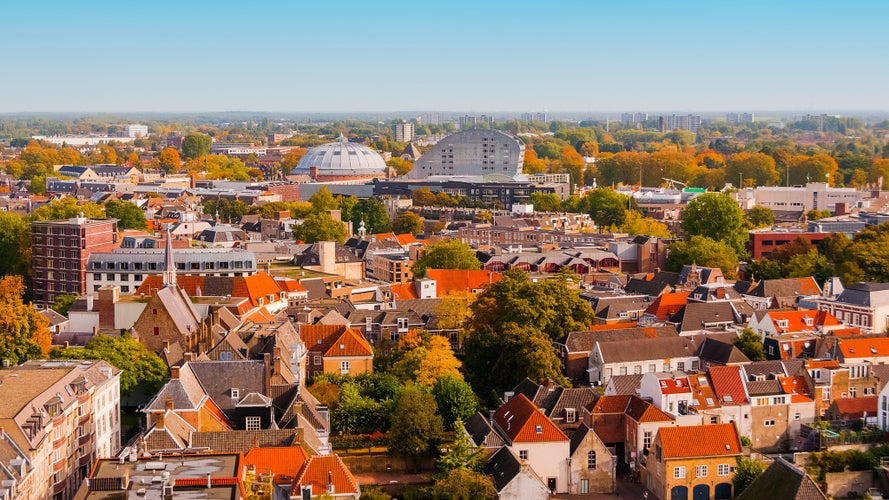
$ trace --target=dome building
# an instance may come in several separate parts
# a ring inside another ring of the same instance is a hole
[[[390,177],[390,168],[386,164],[381,155],[363,144],[350,142],[341,135],[336,141],[311,148],[300,160],[296,167],[292,170],[291,174],[309,175],[313,180],[321,182],[332,181],[358,180]]]

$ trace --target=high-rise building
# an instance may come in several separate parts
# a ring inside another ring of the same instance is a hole
[[[736,125],[750,123],[754,122],[754,113],[726,113],[726,120],[727,124],[732,125]]]
[[[403,122],[395,124],[395,142],[411,142],[414,137],[414,124],[406,121],[401,121]]]
[[[621,122],[625,125],[635,125],[640,124],[648,119],[649,117],[647,113],[636,112],[634,113],[621,113]]]
[[[15,474],[5,473],[1,491],[11,495],[2,498],[41,499],[71,499],[89,473],[96,458],[112,458],[120,450],[120,370],[103,361],[60,361],[32,360],[21,365],[4,368],[0,373],[0,445],[4,450],[3,462],[11,450],[5,446],[8,440],[13,441],[18,450],[12,464],[17,469]]]
[[[45,308],[52,305],[57,295],[68,294],[80,295],[86,293],[86,273],[87,261],[91,252],[109,252],[114,248],[117,241],[117,219],[90,219],[82,216],[69,219],[32,222],[32,282],[34,305],[39,308]]]
[[[659,117],[659,128],[661,132],[666,132],[677,129],[688,130],[695,133],[700,129],[702,121],[701,116],[695,115],[673,115]]]
[[[130,124],[125,127],[125,133],[127,137],[135,138],[138,137],[148,137],[148,128],[146,125],[138,124]]]

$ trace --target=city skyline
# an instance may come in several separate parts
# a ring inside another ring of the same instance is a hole
[[[522,112],[623,111],[888,110],[889,96],[880,86],[889,70],[866,62],[879,60],[888,43],[879,26],[889,5],[856,2],[843,4],[790,1],[775,5],[762,1],[737,4],[631,2],[602,5],[574,0],[546,6],[524,2],[450,2],[447,6],[401,2],[310,4],[272,2],[251,11],[233,2],[182,5],[164,1],[141,5],[93,1],[85,5],[51,1],[39,9],[20,1],[3,7],[8,19],[16,19],[0,33],[0,42],[11,49],[6,57],[7,78],[0,80],[0,113],[57,112],[91,113],[188,112],[375,113],[413,110]]]

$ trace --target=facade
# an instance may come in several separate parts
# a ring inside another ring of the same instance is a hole
[[[859,327],[864,332],[884,332],[889,324],[889,283],[870,283],[863,282],[853,284],[843,290],[835,299],[825,298],[817,300],[818,310],[828,312],[848,326]]]
[[[437,143],[414,163],[413,169],[406,177],[410,179],[426,179],[433,176],[482,176],[490,174],[498,174],[513,179],[522,175],[525,145],[519,139],[495,130],[472,129],[449,135]]]
[[[658,120],[659,130],[662,132],[667,132],[678,129],[687,130],[696,133],[701,126],[702,122],[701,116],[695,115],[674,115],[667,116],[660,116]]]
[[[142,137],[148,137],[148,128],[146,125],[138,124],[130,124],[125,127],[125,132],[126,136],[131,138]]]
[[[675,500],[700,499],[733,499],[732,478],[737,459],[742,452],[738,433],[733,423],[724,424],[693,426],[664,427],[659,430],[653,444],[653,453],[646,464],[645,484],[658,498]]]
[[[643,343],[636,340],[623,340],[603,342],[597,342],[590,353],[588,374],[590,383],[596,385],[607,385],[610,378],[614,375],[640,374],[650,372],[665,372],[690,370],[695,371],[700,366],[694,343],[687,337],[662,337],[647,339]]]
[[[824,182],[809,182],[804,187],[792,186],[788,187],[780,186],[765,186],[755,188],[754,195],[757,206],[761,206],[778,211],[794,211],[827,210],[834,212],[837,204],[846,204],[851,207],[859,206],[859,202],[864,193],[852,188],[835,188]]]
[[[76,217],[70,219],[32,222],[32,261],[34,305],[41,310],[53,304],[56,294],[83,294],[88,291],[86,280],[87,260],[92,252],[111,252],[117,241],[117,219],[89,219],[85,217]]]
[[[308,175],[318,182],[349,180],[362,180],[388,177],[389,168],[379,153],[361,144],[350,142],[344,137],[340,136],[337,141],[312,148],[303,156],[295,168],[291,171],[291,175]]]
[[[359,330],[343,325],[336,325],[316,324],[312,325],[302,324],[299,329],[300,337],[305,344],[308,352],[307,367],[307,377],[311,378],[317,373],[327,373],[339,375],[355,375],[372,372],[373,368],[373,349]]]
[[[133,294],[148,276],[160,275],[164,272],[165,249],[139,248],[141,249],[115,249],[110,252],[92,252],[87,260],[86,291],[97,292],[100,287],[111,285],[119,286],[122,295]],[[257,262],[253,252],[237,248],[192,248],[187,249],[174,249],[172,253],[178,276],[251,276],[257,272]]]
[[[814,246],[833,235],[829,232],[794,231],[790,230],[777,231],[769,229],[761,230],[750,230],[748,248],[753,259],[760,259],[769,257],[776,250],[798,239],[804,239]]]
[[[396,123],[394,127],[395,137],[395,142],[411,142],[414,138],[414,124],[410,122],[403,121],[400,123]]]
[[[4,436],[12,439],[30,463],[30,484],[24,481],[18,489],[18,498],[37,499],[59,498],[70,499],[86,477],[96,458],[112,458],[120,449],[120,371],[103,361],[54,361],[35,360],[2,370],[0,377],[0,421]]]

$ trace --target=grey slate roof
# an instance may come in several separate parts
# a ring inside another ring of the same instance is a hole
[[[779,457],[761,474],[748,485],[746,489],[737,496],[737,500],[755,500],[772,498],[786,500],[827,500],[827,495],[819,489],[815,481],[802,470]]]
[[[735,322],[735,313],[731,303],[726,301],[724,302],[689,302],[681,309],[673,315],[668,318],[670,322],[678,324],[678,328],[679,332],[687,332],[704,329],[705,325],[714,324],[722,324],[726,323],[730,324]]]
[[[620,340],[642,339],[652,337],[677,337],[678,335],[674,327],[670,326],[661,326],[657,327],[643,328],[638,327],[630,328],[617,328],[609,330],[570,332],[566,340],[566,349],[570,352],[590,352],[597,342],[604,342]]]
[[[586,438],[589,433],[594,431],[582,423],[571,435],[570,437],[569,456],[573,456],[573,455],[576,450],[583,442]]]
[[[656,281],[649,281],[635,278],[631,278],[624,287],[624,292],[643,295],[652,297],[656,297],[671,290],[671,286],[665,283]]]
[[[517,457],[515,457],[507,446],[502,447],[489,458],[483,473],[492,477],[496,490],[499,492],[511,482],[521,471],[521,464]]]
[[[266,392],[266,369],[263,361],[241,360],[239,361],[214,361],[188,362],[182,369],[182,373],[191,370],[205,392],[222,411],[226,413],[235,408],[241,399],[246,397],[251,393],[262,394]],[[241,398],[232,398],[231,393],[232,388],[238,388]]]
[[[702,359],[724,365],[746,363],[750,361],[743,352],[731,343],[703,335],[695,337],[695,342],[699,342],[698,357]],[[704,337],[700,340],[696,337]]]
[[[631,374],[629,375],[615,375],[610,378],[609,385],[613,385],[615,391],[615,395],[638,395],[637,389],[639,389],[644,374]]]
[[[299,443],[299,429],[266,429],[253,431],[241,430],[217,431],[193,432],[191,446],[197,448],[208,448],[211,452],[224,453],[234,453],[238,452],[245,453],[255,447],[270,447],[291,446]]]
[[[605,363],[627,362],[676,358],[693,356],[696,351],[694,344],[690,339],[683,337],[661,337],[641,341],[637,339],[607,342],[599,342],[599,348],[602,354],[602,358]]]
[[[489,448],[503,446],[506,444],[502,437],[493,429],[488,420],[482,413],[478,412],[468,418],[464,424],[464,428],[469,435],[475,445]]]
[[[869,307],[874,306],[884,305],[889,297],[889,283],[860,282],[847,286],[837,298],[837,302],[841,302],[846,303]]]

